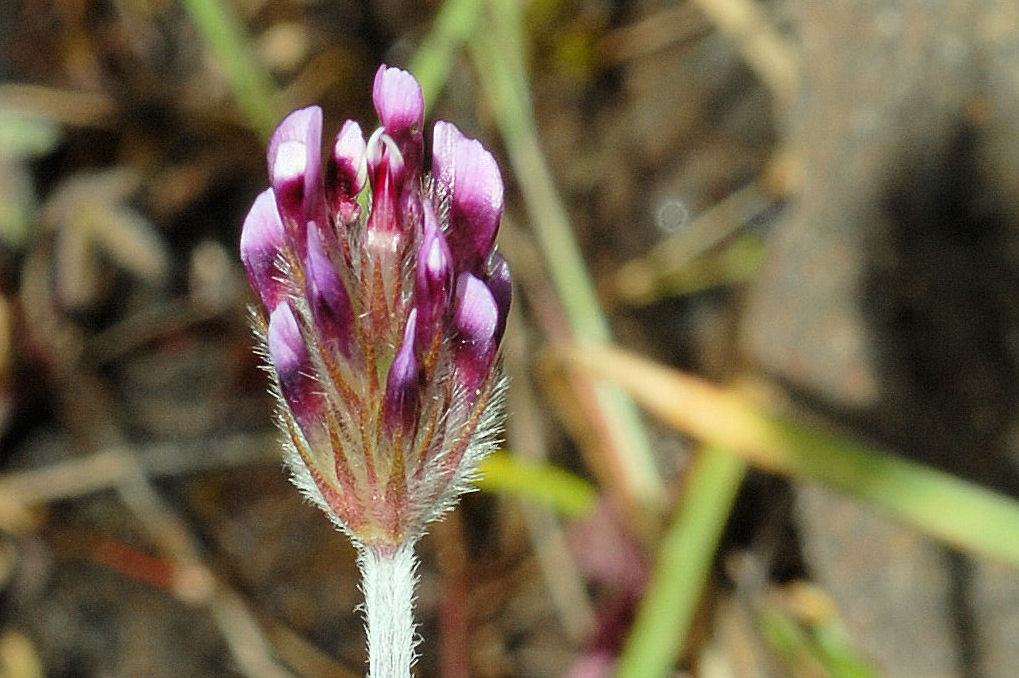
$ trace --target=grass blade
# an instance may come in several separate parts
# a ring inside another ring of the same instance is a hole
[[[581,518],[591,514],[597,501],[597,491],[588,481],[565,470],[550,465],[526,461],[505,452],[497,452],[486,458],[480,469],[482,477],[476,484],[483,490],[496,493],[511,495],[521,499],[544,504],[569,518]]]
[[[682,649],[708,576],[720,536],[728,517],[746,469],[746,462],[723,449],[709,446],[698,453],[686,479],[686,490],[675,519],[661,540],[658,557],[650,584],[644,593],[641,605],[617,666],[616,678],[664,678],[672,673],[672,667]]]
[[[431,108],[446,83],[455,55],[472,36],[479,22],[483,4],[475,0],[446,0],[433,21],[432,29],[417,49],[409,69],[417,78],[422,88],[426,109]]]
[[[275,82],[270,74],[255,56],[243,26],[222,0],[184,0],[183,4],[200,33],[205,43],[224,72],[237,103],[250,125],[263,139],[267,139],[280,119],[279,99]]]
[[[734,392],[616,349],[586,346],[569,351],[567,361],[587,374],[601,376],[623,387],[640,402],[675,428],[707,443],[728,448],[756,466],[797,479],[817,481],[847,493],[885,511],[950,546],[1019,567],[1019,502],[987,489],[845,437],[786,417],[759,409]]]
[[[535,236],[544,255],[549,273],[577,342],[600,344],[611,340],[611,332],[571,228],[566,210],[555,188],[555,183],[541,150],[529,90],[523,52],[523,21],[518,0],[490,0],[491,16],[486,30],[480,31],[470,45],[482,86],[492,103],[509,158],[526,205]],[[595,385],[595,394],[599,413],[615,449],[620,450],[617,461],[625,477],[625,484],[639,506],[656,511],[663,505],[666,493],[639,412],[630,398],[617,388],[606,385]]]

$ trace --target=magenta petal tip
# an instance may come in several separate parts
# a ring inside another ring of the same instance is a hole
[[[322,110],[317,105],[293,111],[280,124],[271,137],[267,155],[270,183],[274,189],[281,216],[289,228],[296,228],[295,240],[302,248],[304,222],[308,220],[323,222],[325,218],[325,210],[321,171]]]
[[[357,196],[364,187],[367,181],[366,144],[362,131],[358,123],[352,120],[346,120],[336,138],[327,164],[325,189],[329,205],[343,223],[350,224],[358,217],[360,212],[357,202]]]
[[[484,282],[470,273],[463,273],[458,277],[455,294],[453,320],[460,337],[471,344],[482,345],[489,344],[494,336],[498,321],[498,308],[492,292]]]
[[[458,258],[458,268],[478,272],[493,246],[503,208],[504,188],[500,172],[493,156],[476,140],[466,137],[455,125],[439,120],[435,125],[433,137],[433,174],[440,191],[450,200],[450,223],[448,235],[451,247]]]
[[[377,71],[373,86],[373,101],[380,119],[389,134],[395,135],[404,130],[417,130],[423,125],[424,105],[422,90],[416,79],[408,71],[383,65]]]
[[[288,302],[282,300],[270,314],[267,342],[268,352],[277,376],[281,394],[297,423],[310,441],[321,439],[322,431],[320,417],[324,404],[323,395],[312,373],[311,358],[293,311]]]
[[[305,268],[308,302],[317,333],[325,344],[339,351],[349,359],[352,353],[353,327],[354,319],[349,296],[333,262],[326,253],[317,226],[309,223],[307,255],[305,261]]]
[[[289,303],[282,301],[274,308],[270,315],[267,343],[272,363],[280,375],[298,372],[307,360],[307,350],[297,322]]]
[[[421,292],[429,289],[429,294],[435,294],[440,287],[447,293],[451,283],[451,278],[453,271],[453,261],[451,252],[434,213],[434,209],[428,201],[422,204],[423,220],[423,236],[418,254],[417,262],[416,283]]]
[[[459,341],[455,344],[454,355],[458,379],[468,392],[474,392],[484,380],[491,366],[496,349],[495,336],[499,322],[498,306],[490,289],[481,280],[469,273],[463,273],[458,277],[454,301],[453,322]]]
[[[418,351],[422,354],[428,353],[442,330],[442,325],[446,315],[452,286],[454,272],[452,255],[430,202],[422,203],[423,213],[423,236],[417,258],[417,269],[415,274],[414,305],[418,312],[417,345]]]
[[[271,187],[258,195],[245,219],[241,234],[240,253],[250,284],[265,308],[273,308],[283,297],[283,284],[276,264],[284,243],[284,232]]]
[[[496,344],[501,340],[505,327],[512,299],[512,281],[510,269],[507,261],[498,250],[492,252],[488,262],[486,282],[493,295],[498,311],[498,321],[495,336]]]
[[[384,419],[388,432],[393,433],[399,430],[408,431],[412,430],[415,422],[419,387],[419,368],[414,349],[417,312],[413,308],[408,316],[401,345],[394,358],[388,374],[384,407]]]
[[[310,146],[317,138],[318,142],[317,149],[321,144],[321,136],[323,115],[320,106],[311,106],[295,110],[286,116],[276,128],[270,139],[267,152],[267,157],[270,175],[272,174],[279,148],[282,143],[289,141],[297,141]]]

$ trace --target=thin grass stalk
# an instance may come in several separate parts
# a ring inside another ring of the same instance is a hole
[[[183,0],[183,4],[217,63],[222,69],[235,99],[250,126],[264,141],[271,134],[282,114],[277,86],[269,72],[257,58],[243,26],[226,3],[219,0]]]
[[[611,341],[611,331],[596,294],[582,255],[573,235],[567,212],[555,188],[555,183],[541,149],[530,96],[524,59],[522,10],[518,0],[489,0],[490,15],[485,30],[477,32],[470,46],[481,84],[492,104],[515,176],[523,196],[536,239],[544,255],[548,270],[576,340],[581,343],[603,344]],[[612,386],[594,385],[599,414],[611,436],[629,493],[642,508],[657,511],[663,506],[666,494],[643,423],[636,407],[626,394]]]
[[[410,64],[409,70],[414,73],[421,85],[426,109],[430,109],[446,84],[456,54],[473,35],[480,19],[483,4],[477,0],[446,0],[434,18],[431,30],[419,46]]]
[[[672,674],[674,664],[684,646],[694,615],[703,592],[722,531],[728,518],[747,467],[744,461],[723,448],[708,446],[697,453],[685,482],[685,490],[674,520],[662,538],[654,571],[617,665],[616,678],[664,678]]]

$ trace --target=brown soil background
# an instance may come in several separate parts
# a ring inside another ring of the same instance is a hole
[[[1019,496],[1019,9],[1004,0],[777,2],[538,1],[527,4],[532,91],[544,149],[621,345],[710,379],[754,378],[790,409],[1013,496]],[[175,2],[5,0],[0,7],[0,106],[58,122],[59,139],[32,157],[0,157],[0,203],[24,211],[26,232],[0,246],[0,474],[56,468],[31,491],[58,499],[24,506],[0,496],[0,677],[363,675],[364,651],[353,549],[291,488],[279,466],[264,377],[252,352],[245,308],[250,298],[235,251],[244,213],[265,182],[264,146],[245,124],[186,12]],[[1019,578],[1014,572],[965,557],[828,490],[753,472],[746,482],[720,550],[712,583],[677,676],[818,676],[817,667],[790,664],[767,648],[753,616],[764,602],[788,606],[803,583],[839,609],[859,653],[892,678],[1010,678],[1019,664]],[[419,676],[599,676],[624,639],[655,546],[630,536],[608,508],[584,525],[547,525],[513,498],[473,494],[421,544]],[[231,1],[291,104],[321,103],[330,131],[348,116],[373,126],[369,85],[379,62],[406,65],[438,9],[434,2]],[[510,446],[537,439],[552,462],[594,477],[561,419],[561,393],[544,381],[539,363],[560,313],[528,248],[533,247],[519,193],[504,161],[509,203],[503,245],[522,289],[509,338],[523,357],[508,366],[537,416],[511,412]],[[452,119],[501,155],[499,136],[466,55],[459,56],[431,119]],[[677,237],[682,259],[723,250],[746,234],[763,238],[763,262],[734,276],[685,274],[675,258],[652,253]],[[546,547],[572,559],[581,608],[558,608],[538,555]],[[652,438],[671,491],[680,490],[690,444],[652,422]],[[732,6],[758,13],[739,30],[724,17]]]

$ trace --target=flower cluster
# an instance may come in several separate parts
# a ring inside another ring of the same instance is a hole
[[[410,543],[465,490],[478,461],[494,446],[501,420],[502,375],[499,348],[511,299],[510,270],[494,244],[503,206],[503,183],[493,156],[449,122],[437,121],[433,131],[430,173],[424,170],[423,101],[420,86],[408,72],[383,66],[374,79],[373,101],[382,125],[366,139],[356,121],[345,121],[322,164],[322,113],[318,106],[297,110],[282,121],[268,147],[269,188],[257,197],[244,223],[240,255],[262,307],[254,320],[279,402],[278,421],[285,434],[288,462],[295,484],[359,544],[381,551]]]

